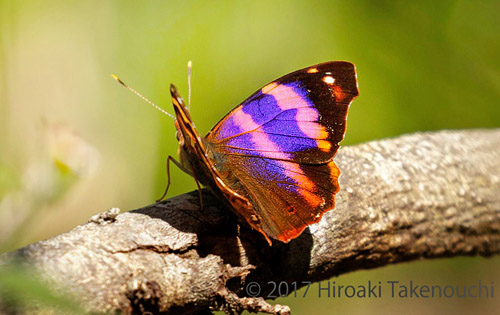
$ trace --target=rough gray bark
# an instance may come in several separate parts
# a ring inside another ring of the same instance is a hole
[[[249,283],[256,282],[261,285],[260,297],[267,297],[272,289],[268,282],[317,281],[351,271],[417,259],[469,255],[489,256],[500,252],[500,129],[422,133],[342,148],[335,159],[342,172],[335,210],[326,213],[321,221],[308,229],[297,239],[287,244],[276,243],[270,248],[260,234],[236,224],[234,216],[206,191],[203,196],[204,209],[200,211],[197,191],[176,197],[161,203],[117,215],[115,210],[91,218],[89,222],[59,236],[33,244],[2,256],[3,261],[20,257],[52,283],[68,288],[83,300],[87,309],[94,311],[120,310],[126,313],[134,311],[165,311],[185,313],[222,309],[232,313],[245,310],[275,313],[289,313],[287,306],[271,306],[261,298],[248,297]]]

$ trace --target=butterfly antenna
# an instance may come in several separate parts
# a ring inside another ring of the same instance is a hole
[[[126,88],[131,91],[145,101],[161,112],[170,117],[174,119],[176,118],[174,116],[155,104],[138,92],[129,86],[119,79],[116,75],[112,74],[111,76],[119,83]]]
[[[191,91],[191,83],[192,65],[192,61],[190,60],[187,65],[188,71],[188,109],[190,109]]]

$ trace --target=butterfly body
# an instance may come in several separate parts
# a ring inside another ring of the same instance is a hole
[[[350,62],[327,62],[293,72],[263,87],[229,113],[203,138],[196,131],[188,110],[174,86],[170,87],[176,118],[177,135],[179,142],[179,156],[184,170],[189,173],[223,199],[240,218],[263,235],[271,245],[271,238],[286,242],[300,235],[307,226],[320,220],[323,213],[334,208],[334,196],[339,188],[338,181],[339,171],[333,160],[345,132],[345,125],[348,107],[358,93],[355,69]]]
[[[260,217],[251,204],[248,199],[240,195],[227,184],[229,177],[228,173],[222,172],[225,176],[221,176],[220,168],[221,163],[217,163],[219,167],[217,170],[215,154],[205,139],[200,137],[191,120],[189,112],[185,106],[183,101],[176,89],[172,84],[170,88],[176,117],[177,136],[179,143],[179,151],[178,153],[183,170],[189,174],[195,176],[204,185],[208,187],[218,196],[228,203],[231,209],[238,209],[237,215],[246,221],[250,218],[251,226],[260,224]],[[259,232],[263,233],[262,229],[256,228]],[[268,237],[265,235],[267,241],[270,242]],[[226,177],[226,181],[221,179]],[[231,186],[235,186],[234,181]]]

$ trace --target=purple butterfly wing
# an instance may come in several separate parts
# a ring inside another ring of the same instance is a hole
[[[354,65],[347,62],[328,62],[293,72],[265,86],[228,114],[206,136],[205,141],[214,154],[215,165],[222,179],[231,189],[248,198],[256,211],[262,218],[261,226],[253,227],[263,230],[268,236],[286,242],[298,236],[309,225],[319,220],[323,213],[334,207],[334,196],[339,188],[338,182],[339,170],[332,160],[344,135],[348,108],[351,102],[358,94],[356,77]],[[251,221],[247,219],[248,223],[253,226]]]

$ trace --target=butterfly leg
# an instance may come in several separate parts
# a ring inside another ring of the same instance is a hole
[[[179,162],[173,157],[169,155],[167,158],[166,166],[167,172],[167,185],[165,191],[161,197],[156,201],[158,203],[162,201],[166,196],[168,192],[171,183],[170,174],[170,162],[172,162],[178,167],[182,170],[184,169],[180,162]]]
[[[203,211],[203,207],[202,190],[200,184],[193,167],[191,165],[191,170],[194,178],[197,185],[199,194],[200,202],[200,210]]]

